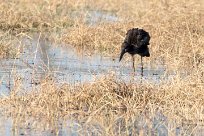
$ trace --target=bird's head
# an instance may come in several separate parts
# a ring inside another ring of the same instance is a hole
[[[150,41],[150,37],[149,33],[145,31],[142,29],[138,29],[136,37],[137,41],[137,47],[140,48],[146,46],[148,46]]]
[[[122,59],[124,54],[128,51],[128,46],[129,48],[128,43],[124,42],[121,47],[121,51],[119,61],[119,63]]]
[[[149,33],[143,30],[144,29],[139,29],[137,37],[137,47],[139,52],[137,53],[143,57],[144,57],[147,56],[145,57],[150,57],[150,55],[148,46],[150,41],[150,37]]]

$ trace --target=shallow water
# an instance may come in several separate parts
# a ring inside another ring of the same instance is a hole
[[[117,22],[121,20],[120,18],[113,13],[105,11],[97,10],[85,10],[87,11],[80,10],[76,10],[78,11],[73,11],[71,14],[72,18],[76,18],[76,19],[81,17],[81,16],[85,17],[85,22],[90,25],[97,25],[98,23],[111,22]]]
[[[13,87],[14,83],[20,82],[22,85],[22,89],[29,90],[36,86],[44,79],[49,75],[53,79],[58,83],[81,83],[94,81],[95,78],[113,73],[117,76],[122,80],[126,82],[132,82],[132,71],[131,62],[125,60],[119,63],[118,58],[114,58],[103,56],[99,54],[94,54],[90,56],[86,55],[85,52],[78,53],[78,51],[70,46],[69,47],[65,47],[57,45],[54,45],[41,36],[37,35],[32,39],[26,38],[21,41],[22,45],[24,45],[24,49],[22,53],[18,59],[2,59],[0,62],[0,76],[1,82],[0,86],[1,94],[6,95]],[[144,75],[142,81],[145,82],[153,82],[158,83],[163,76],[165,71],[165,67],[161,65],[156,68],[152,68],[150,64],[144,62]],[[135,82],[141,82],[141,74],[140,64],[138,64],[136,74],[134,77]],[[128,55],[125,57],[129,57]]]
[[[94,10],[90,11],[87,13],[86,20],[87,23],[93,25],[98,23],[99,22],[115,22],[119,21],[119,18],[114,14],[109,12],[101,11]]]

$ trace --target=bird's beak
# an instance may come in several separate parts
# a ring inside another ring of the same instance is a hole
[[[124,50],[123,48],[120,55],[119,62],[120,62],[123,56],[126,52],[126,51],[125,47]]]

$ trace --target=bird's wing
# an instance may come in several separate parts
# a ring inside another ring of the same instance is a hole
[[[126,34],[125,42],[126,42],[130,45],[136,45],[137,43],[137,39],[138,29],[137,28],[133,28],[133,29],[128,30]]]
[[[126,36],[124,42],[125,43],[129,45],[130,46],[135,46],[137,48],[141,48],[139,47],[146,45],[144,46],[149,45],[150,37],[149,33],[143,30],[144,29],[133,28],[129,30],[128,30],[126,34]]]
[[[142,38],[140,42],[141,42],[141,45],[149,45],[150,37],[149,33],[143,30],[142,34]]]

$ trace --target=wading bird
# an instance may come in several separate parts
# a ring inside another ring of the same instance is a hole
[[[137,28],[133,28],[127,31],[125,39],[123,43],[122,44],[121,48],[121,52],[119,60],[120,62],[123,57],[123,56],[127,51],[132,57],[133,65],[134,74],[135,72],[134,59],[134,55],[137,54],[139,54],[141,57],[141,74],[143,77],[143,66],[142,57],[149,57],[150,55],[148,45],[149,45],[150,37],[149,33],[142,29]]]

